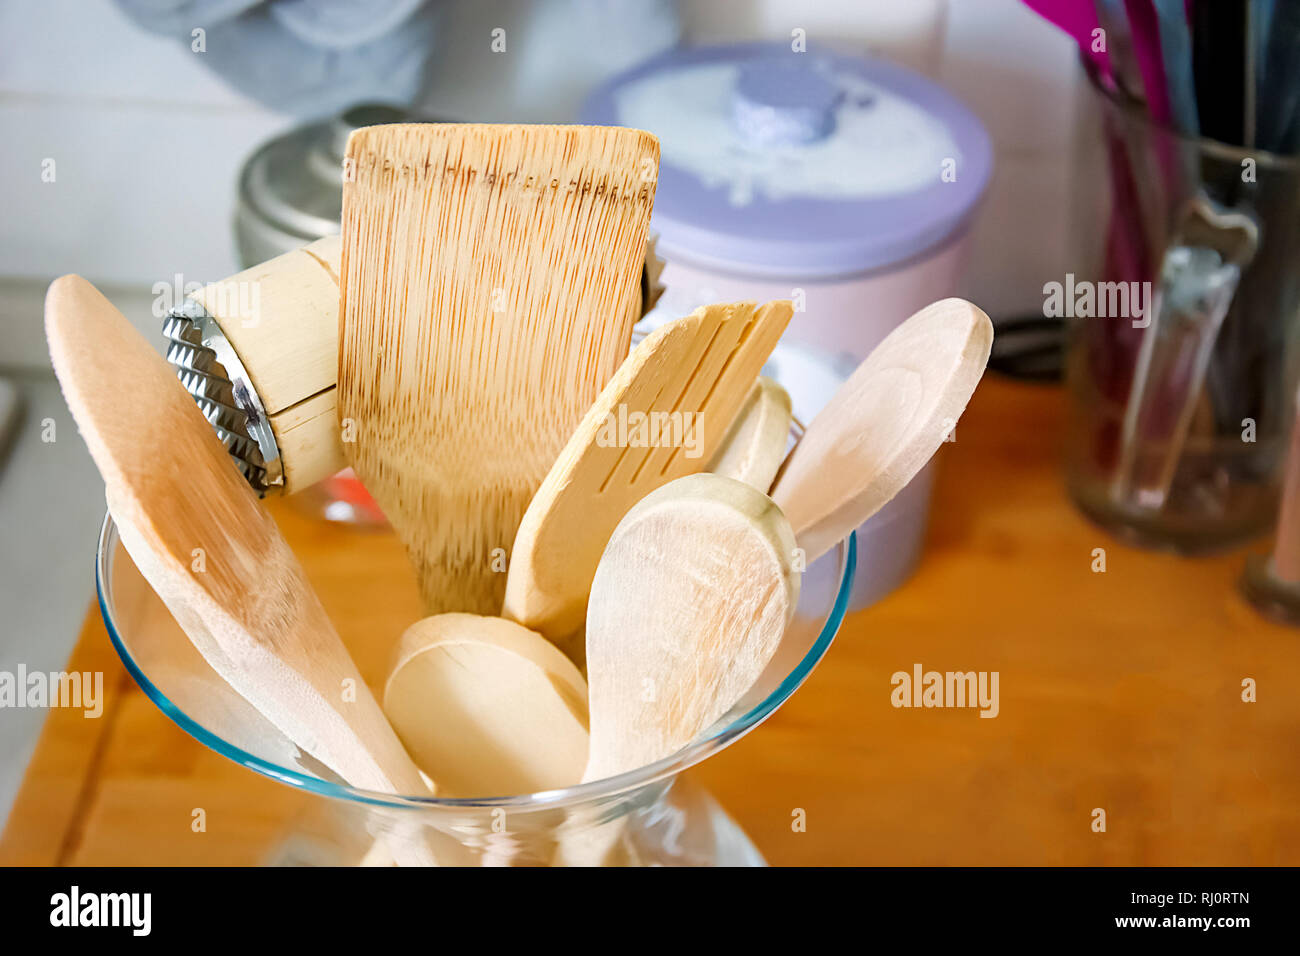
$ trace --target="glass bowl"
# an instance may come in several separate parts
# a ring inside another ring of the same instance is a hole
[[[551,791],[480,799],[448,799],[367,791],[346,785],[272,726],[210,668],[170,618],[121,545],[111,516],[105,516],[96,554],[96,591],[107,630],[124,664],[148,697],[177,725],[212,750],[256,772],[324,799],[308,801],[333,820],[328,839],[315,838],[308,853],[292,840],[270,862],[305,862],[330,864],[391,863],[385,843],[420,835],[439,864],[484,865],[596,864],[762,865],[762,857],[741,830],[702,789],[678,777],[683,771],[717,753],[765,720],[801,685],[826,652],[846,613],[856,562],[856,540],[852,535],[805,570],[797,609],[769,666],[749,693],[701,737],[669,758],[615,777]],[[358,589],[368,588],[385,571],[360,566],[348,575]]]

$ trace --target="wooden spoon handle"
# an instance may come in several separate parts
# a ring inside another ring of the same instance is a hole
[[[934,303],[910,317],[880,343],[811,422],[780,474],[772,496],[790,521],[808,564],[820,557],[900,492],[951,434],[984,371],[992,344],[993,328],[986,314],[965,300],[951,298]]]

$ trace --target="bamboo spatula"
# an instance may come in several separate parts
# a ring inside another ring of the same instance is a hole
[[[902,323],[874,349],[811,422],[779,475],[773,497],[790,521],[808,564],[818,558],[900,492],[932,457],[951,432],[984,372],[994,332],[986,314],[965,300],[950,298],[929,305]]]
[[[429,791],[343,647],[292,551],[169,366],[90,283],[74,275],[53,282],[46,299],[46,330],[53,364],[68,404],[104,481],[110,510],[133,561],[212,668],[294,743],[357,788],[416,795]]]
[[[773,655],[797,603],[800,581],[793,564],[795,541],[787,520],[770,498],[741,481],[710,474],[683,477],[651,493],[626,514],[609,541],[592,584],[586,631],[591,732],[590,756],[583,780],[591,781],[626,772],[669,756],[699,737],[749,690]]]
[[[720,445],[792,315],[790,302],[776,301],[758,308],[749,302],[709,306],[660,327],[639,344],[598,397],[561,452],[526,511],[512,548],[503,614],[551,639],[573,656],[569,640],[581,626],[591,585],[601,554],[619,521],[644,495],[680,477],[704,470]]]
[[[345,454],[400,534],[416,569],[427,611],[500,612],[506,557],[527,504],[581,418],[627,353],[640,295],[639,284],[658,165],[658,140],[642,131],[597,127],[433,124],[382,126],[359,129],[349,139],[345,169],[339,365],[339,411]]]

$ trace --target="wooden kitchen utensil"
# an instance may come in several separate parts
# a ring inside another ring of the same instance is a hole
[[[772,495],[787,517],[810,565],[902,490],[924,466],[950,434],[984,372],[994,332],[986,314],[964,299],[948,298],[921,309],[890,333],[867,357],[810,424],[785,464]]]
[[[516,795],[573,786],[581,780],[588,752],[587,683],[569,658],[540,635],[504,618],[448,613],[423,619],[410,627],[401,637],[383,693],[383,708],[417,764],[438,782],[440,796],[475,798]]]
[[[46,330],[53,364],[68,404],[105,482],[110,511],[133,561],[211,667],[287,737],[355,787],[400,794],[428,794],[428,788],[357,671],[291,550],[170,367],[91,284],[76,275],[54,281],[46,298]]]
[[[166,316],[162,331],[169,340],[167,358],[251,485],[261,493],[294,493],[346,467],[340,439],[336,404],[340,239],[332,235],[200,288]]]
[[[790,302],[776,301],[756,309],[753,302],[709,306],[658,328],[639,344],[593,404],[554,463],[523,517],[511,552],[503,614],[553,640],[574,657],[573,636],[581,626],[593,575],[611,533],[629,509],[649,492],[677,478],[703,470],[726,435],[761,368],[792,317]]]
[[[709,472],[740,480],[766,494],[786,454],[792,419],[791,398],[784,388],[770,378],[759,376],[728,434],[707,468]]]
[[[669,756],[699,737],[750,689],[774,653],[797,604],[800,578],[794,567],[795,540],[788,522],[770,498],[740,481],[706,473],[683,477],[647,495],[620,522],[603,554],[592,585],[586,631],[591,730],[590,755],[583,780],[591,781],[629,771]]]
[[[641,273],[658,165],[658,140],[642,131],[599,127],[430,124],[359,128],[349,139],[345,168],[339,368],[339,412],[346,455],[403,539],[417,571],[428,612],[459,611],[494,614],[501,609],[506,554],[530,499],[583,415],[627,354],[632,324],[639,311]]]

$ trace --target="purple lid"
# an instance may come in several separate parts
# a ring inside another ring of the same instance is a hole
[[[759,43],[674,50],[614,78],[598,89],[584,105],[582,122],[643,128],[660,137],[662,153],[653,223],[665,254],[732,271],[824,278],[862,272],[902,262],[946,240],[968,222],[987,184],[992,163],[990,140],[978,119],[953,96],[929,80],[886,62],[813,49],[799,54],[783,43]]]

